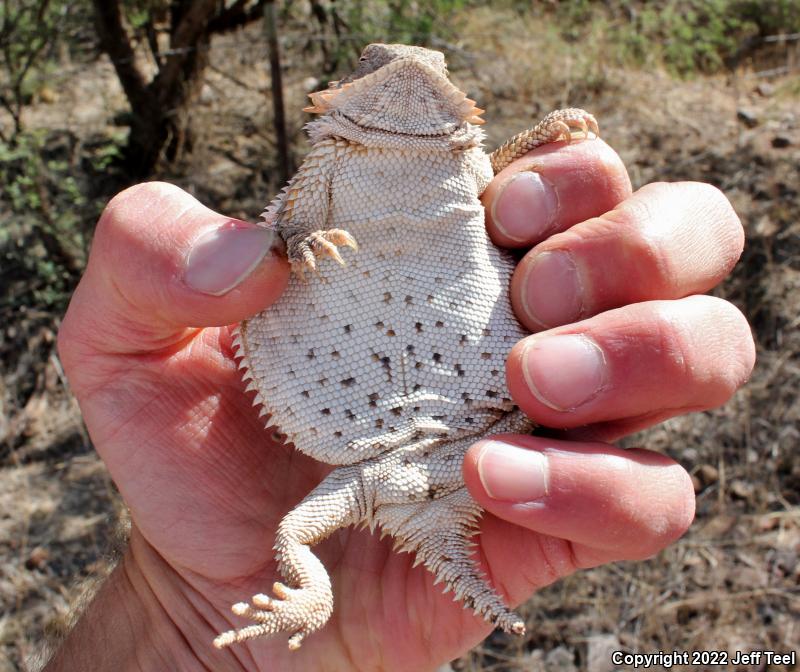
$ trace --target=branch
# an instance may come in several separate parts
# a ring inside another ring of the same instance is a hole
[[[1,133],[0,136],[3,140],[8,142],[21,132],[21,128],[20,109],[18,104],[12,104],[12,102],[4,93],[0,92],[0,105],[5,108],[12,118],[14,129],[12,135],[7,137]]]
[[[144,104],[148,84],[143,74],[136,66],[134,51],[122,21],[119,0],[92,0],[95,12],[95,22],[102,49],[109,55],[131,106],[134,110],[141,109]]]
[[[171,52],[157,78],[160,90],[169,90],[178,85],[184,64],[190,56],[191,52],[196,48],[200,36],[207,31],[207,27],[217,6],[217,0],[196,0],[181,18],[179,24],[172,34],[170,48]],[[103,0],[94,0],[95,4]]]
[[[163,60],[159,52],[157,36],[152,19],[153,18],[149,18],[145,27],[145,31],[146,39],[155,63],[158,69],[160,70],[163,64]]]
[[[249,0],[235,0],[237,1],[221,14],[212,19],[208,25],[208,29],[209,33],[220,33],[229,32],[245,25],[255,20],[262,18],[264,14],[264,0],[260,0],[248,10],[244,10]]]

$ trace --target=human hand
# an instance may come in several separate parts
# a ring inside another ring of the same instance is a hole
[[[683,533],[694,516],[694,495],[688,474],[669,457],[644,450],[621,450],[606,443],[680,414],[721,406],[749,376],[756,358],[750,328],[737,308],[722,299],[697,294],[711,289],[726,277],[741,254],[744,239],[741,224],[724,195],[712,186],[698,183],[650,184],[633,194],[622,161],[603,141],[551,144],[533,151],[498,174],[483,196],[490,236],[500,246],[531,249],[516,268],[510,293],[518,319],[535,334],[515,346],[508,359],[507,378],[514,401],[538,424],[559,430],[557,439],[509,435],[475,444],[465,458],[464,477],[472,495],[492,515],[483,520],[481,545],[494,576],[502,578],[505,591],[516,596],[579,569],[623,559],[649,558]]]
[[[297,652],[289,653],[283,637],[255,641],[219,652],[210,645],[214,635],[237,624],[229,604],[266,589],[277,576],[270,543],[281,517],[322,479],[328,468],[271,440],[253,411],[232,358],[229,325],[257,312],[279,296],[289,272],[284,261],[268,252],[271,241],[263,231],[210,212],[186,194],[169,185],[149,184],[130,189],[112,200],[98,227],[89,267],[74,298],[59,337],[60,352],[93,439],[130,508],[133,525],[130,547],[123,562],[122,593],[128,612],[138,609],[147,615],[140,626],[149,632],[149,653],[158,652],[161,666],[195,668],[199,660],[212,669],[315,669],[324,661],[327,669],[428,669],[456,656],[485,636],[490,628],[439,591],[423,568],[411,568],[412,556],[391,553],[389,545],[362,531],[344,530],[316,549],[332,576],[337,603],[332,620]],[[478,445],[465,464],[466,479],[479,502],[520,526],[487,515],[479,542],[492,577],[512,601],[522,601],[533,589],[575,569],[611,559],[649,556],[680,534],[692,519],[691,488],[685,473],[667,459],[646,453],[624,453],[602,444],[562,443],[563,454],[554,452],[549,441],[549,493],[537,517],[485,495],[476,473]],[[629,195],[628,181],[618,160],[597,153],[598,141],[558,149],[575,163],[558,185],[560,195],[577,183],[583,210],[562,209],[555,227],[562,228],[612,208]],[[551,419],[516,387],[513,357],[509,376],[519,404],[537,420]],[[624,422],[620,400],[598,415],[598,428]],[[610,504],[598,531],[594,509],[599,500]],[[643,504],[642,484],[662,496]],[[559,415],[568,418],[602,400],[600,393],[588,405]],[[601,335],[614,331],[601,325],[589,333],[605,345]],[[607,491],[597,488],[598,474],[609,474]],[[540,450],[542,439],[515,438]],[[587,423],[578,415],[574,425],[568,420],[548,424],[572,426]],[[224,231],[201,243],[204,233]],[[92,669],[105,669],[95,658]]]

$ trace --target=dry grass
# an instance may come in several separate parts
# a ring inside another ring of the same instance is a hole
[[[738,305],[751,321],[758,346],[758,365],[749,384],[724,408],[670,421],[627,442],[670,453],[694,475],[698,496],[697,519],[687,536],[649,562],[616,564],[575,575],[537,594],[526,607],[530,634],[522,642],[497,633],[451,667],[456,670],[609,670],[608,650],[791,650],[800,648],[800,460],[797,449],[799,435],[800,295],[800,123],[798,78],[780,80],[767,97],[756,92],[757,81],[742,74],[729,81],[720,77],[678,82],[662,73],[620,69],[603,61],[603,35],[594,35],[581,49],[563,42],[547,25],[507,22],[479,9],[465,18],[460,42],[451,49],[454,75],[485,108],[491,146],[557,105],[580,104],[597,112],[605,138],[622,153],[636,185],[659,179],[708,181],[720,186],[736,206],[747,232],[748,246],[738,269],[717,293]],[[80,598],[82,581],[102,578],[110,567],[116,521],[124,514],[122,504],[87,441],[53,351],[53,316],[41,317],[32,306],[0,348],[3,365],[0,470],[0,672],[35,669],[49,635],[63,629]],[[277,185],[264,157],[273,156],[262,49],[257,33],[215,41],[207,86],[194,116],[200,133],[192,160],[167,177],[189,189],[212,207],[236,216],[254,218]],[[126,106],[108,65],[66,70],[56,105],[38,104],[31,112],[29,124],[74,131],[80,137],[113,132],[108,120]],[[288,109],[300,109],[311,69],[302,67],[299,53],[288,52]],[[752,111],[760,122],[752,129],[742,125],[735,114],[741,107]],[[292,133],[300,147],[302,118],[292,113]],[[788,139],[789,147],[772,147],[776,136]],[[255,44],[242,50],[242,39]]]

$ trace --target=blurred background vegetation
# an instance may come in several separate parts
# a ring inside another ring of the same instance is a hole
[[[635,187],[653,179],[700,179],[722,187],[741,215],[750,242],[739,269],[718,293],[735,302],[752,321],[759,349],[759,366],[749,387],[725,409],[669,422],[635,441],[672,452],[692,472],[698,493],[698,522],[689,537],[645,568],[625,564],[582,575],[540,594],[529,609],[537,626],[525,642],[508,641],[498,632],[471,655],[453,663],[453,669],[603,669],[601,652],[610,646],[644,650],[763,646],[780,650],[800,647],[798,492],[800,488],[798,386],[800,251],[798,191],[800,156],[800,0],[709,0],[482,2],[471,0],[310,0],[280,3],[263,0],[0,0],[0,482],[0,669],[34,669],[44,650],[45,630],[63,631],[81,592],[76,580],[101,576],[111,564],[108,540],[124,509],[92,451],[53,347],[58,324],[86,261],[95,220],[115,191],[143,179],[168,179],[191,191],[210,206],[234,216],[254,219],[304,154],[304,95],[350,69],[365,44],[376,41],[415,43],[445,51],[455,80],[486,109],[490,146],[556,107],[574,104],[596,111],[604,134],[628,162]]]

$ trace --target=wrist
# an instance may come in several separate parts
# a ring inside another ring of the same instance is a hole
[[[219,619],[212,606],[198,596],[134,528],[129,546],[119,564],[97,593],[59,649],[45,668],[45,672],[75,672],[88,669],[98,672],[152,672],[207,669],[241,672],[243,665],[232,656],[220,656],[211,643],[216,632],[213,626]]]

